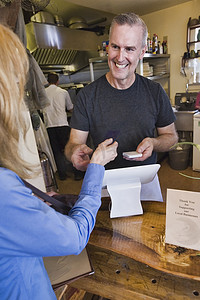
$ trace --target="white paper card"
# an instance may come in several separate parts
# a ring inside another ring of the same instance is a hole
[[[167,191],[166,216],[166,237],[165,242],[174,245],[192,249],[196,250],[200,250],[200,193],[181,190],[169,189]]]

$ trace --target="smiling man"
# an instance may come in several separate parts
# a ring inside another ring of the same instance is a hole
[[[93,150],[86,145],[87,137],[90,132],[95,148],[105,139],[111,137],[118,142],[118,155],[115,160],[109,163],[106,167],[108,169],[113,168],[128,167],[138,165],[156,163],[157,159],[156,152],[168,151],[171,146],[177,142],[177,135],[174,124],[175,117],[168,97],[161,85],[135,73],[136,68],[140,59],[142,59],[146,51],[147,32],[147,28],[143,20],[133,13],[125,13],[116,16],[112,22],[110,30],[108,56],[109,72],[84,88],[79,92],[70,125],[72,127],[70,139],[65,149],[65,153],[68,159],[72,161],[74,167],[80,170],[85,170],[90,160],[90,155]],[[143,155],[138,158],[131,159],[123,157],[123,152],[135,150]],[[155,138],[155,131],[158,132]]]
[[[110,38],[109,49],[108,62],[110,70],[107,75],[107,79],[112,86],[118,89],[127,89],[132,85],[135,80],[135,70],[137,66],[140,59],[142,59],[146,51],[146,42],[147,30],[145,25],[143,22],[139,23],[133,27],[131,24],[125,23],[121,25],[117,23],[113,22],[110,31]]]

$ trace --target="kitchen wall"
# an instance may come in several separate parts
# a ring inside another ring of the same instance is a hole
[[[158,36],[158,40],[163,41],[163,36],[168,36],[168,52],[171,56],[170,61],[170,68],[171,72],[170,85],[170,95],[172,104],[174,104],[174,99],[176,92],[184,92],[186,88],[187,78],[180,74],[181,58],[186,50],[186,42],[187,24],[190,16],[193,20],[193,18],[198,18],[200,14],[200,0],[193,0],[189,2],[175,6],[171,8],[161,10],[156,12],[141,16],[147,25],[151,36],[151,38],[155,32]]]

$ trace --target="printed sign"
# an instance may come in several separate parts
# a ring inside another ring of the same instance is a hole
[[[166,238],[165,242],[171,244],[179,246],[196,250],[200,250],[200,193],[181,190],[169,189],[167,190],[166,221]]]

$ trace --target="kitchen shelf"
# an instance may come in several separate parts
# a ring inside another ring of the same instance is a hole
[[[200,56],[197,56],[193,57],[184,57],[182,58],[186,61],[187,60],[197,59],[200,59]]]
[[[103,56],[101,57],[100,55],[99,57],[91,58],[89,59],[89,63],[100,63],[108,61],[107,60],[107,56]]]
[[[198,40],[197,35],[197,29],[199,28],[200,31],[200,23],[198,23],[194,25],[190,25],[191,21],[191,19],[190,17],[187,25],[187,41],[186,43],[187,51],[190,52],[190,48],[192,45],[196,45],[196,44],[200,43],[200,40]],[[192,33],[193,30],[193,35]]]
[[[100,57],[90,58],[89,60],[89,64],[90,72],[91,82],[94,81],[94,69],[93,65],[97,63],[107,63],[107,56],[101,56],[103,57],[98,56]]]
[[[198,83],[188,83],[188,86],[200,86],[200,82],[196,82]]]
[[[200,43],[200,41],[191,41],[187,43],[187,44],[191,45],[189,44],[193,44]]]
[[[160,83],[166,91],[170,99],[170,54],[155,54],[145,53],[145,54],[143,58],[139,63],[136,72],[144,77],[144,63],[148,62],[151,67],[152,65],[155,71],[156,68],[156,73],[159,73],[159,66],[161,69],[161,73],[160,75],[158,74],[151,76],[145,76],[145,77],[149,79]],[[163,72],[162,68],[164,68],[166,69],[166,73],[163,74]]]
[[[170,78],[170,74],[168,73],[164,74],[155,76],[147,76],[146,78],[150,79],[151,80],[156,80],[154,81],[165,78]]]
[[[144,58],[142,59],[149,58],[156,58],[154,59],[159,58],[170,58],[170,55],[168,54],[157,54],[145,53]]]
[[[199,23],[195,25],[188,25],[188,28],[190,28],[190,30],[200,28],[200,23]]]

